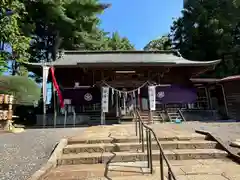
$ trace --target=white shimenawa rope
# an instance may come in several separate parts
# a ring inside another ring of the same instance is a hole
[[[137,91],[142,88],[146,85],[148,85],[146,84],[150,85],[152,84],[148,81],[147,81],[137,88],[129,91],[122,91],[115,88],[111,86],[105,81],[104,80],[101,82],[104,82],[102,83],[115,91],[119,93],[123,93],[121,94],[125,93],[123,94],[128,93],[132,93],[136,91]]]

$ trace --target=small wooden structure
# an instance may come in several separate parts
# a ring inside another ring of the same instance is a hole
[[[14,97],[13,95],[4,94],[0,94],[0,124],[1,124],[3,129],[5,130],[9,130],[11,129],[13,114],[13,107],[12,109]]]

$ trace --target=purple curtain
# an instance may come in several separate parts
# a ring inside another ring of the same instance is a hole
[[[167,103],[183,103],[181,104],[189,103],[193,103],[196,101],[197,97],[197,93],[195,88],[189,88],[181,86],[178,86],[174,85],[176,86],[162,87],[156,87],[156,101],[166,104]]]
[[[160,86],[156,87],[156,102],[159,103],[167,104],[168,103],[182,103],[180,104],[192,103],[196,102],[197,96],[197,92],[195,88],[186,87],[178,85],[171,85],[173,86],[166,87],[162,87]],[[147,88],[142,88],[141,92],[141,96],[147,98],[148,98],[148,88],[146,87]]]
[[[101,94],[100,89],[96,88],[88,88],[84,89],[64,89],[63,94],[63,98],[66,99],[71,99],[73,105],[84,105],[89,104],[100,103],[101,101]]]

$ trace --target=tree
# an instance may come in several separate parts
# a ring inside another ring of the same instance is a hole
[[[144,50],[169,50],[173,47],[171,47],[172,45],[171,38],[170,40],[169,36],[165,35],[166,36],[162,36],[161,38],[150,41],[144,48]]]
[[[19,0],[11,1],[7,1],[1,0],[0,3],[1,4],[0,11],[0,30],[1,28],[0,35],[0,72],[3,72],[7,70],[7,64],[9,59],[11,59],[12,65],[12,74],[14,75],[16,74],[16,70],[20,67],[19,64],[20,62],[24,62],[28,61],[29,55],[27,52],[29,45],[30,39],[28,35],[26,35],[22,28],[23,26],[23,20],[26,13],[24,4],[20,1]],[[8,50],[6,49],[12,49],[12,52]]]
[[[175,20],[171,28],[171,34],[173,41],[173,45],[175,49],[179,49],[181,53],[185,58],[195,60],[209,60],[220,59],[224,53],[230,50],[235,50],[239,49],[239,39],[240,35],[239,26],[240,21],[239,0],[231,0],[227,1],[223,0],[190,0],[185,4],[185,8],[182,12],[182,16]],[[223,62],[217,69],[214,76],[223,76],[227,73],[222,73],[224,68]],[[235,62],[237,67],[239,67],[237,71],[240,72],[240,67],[239,62]]]
[[[126,37],[121,37],[118,32],[114,32],[111,37],[106,38],[105,43],[104,41],[105,46],[104,49],[107,50],[133,50],[134,48],[134,47]]]
[[[39,101],[40,97],[41,88],[32,80],[27,78],[28,77],[16,76],[0,76],[0,93],[14,95],[15,100],[14,104],[21,105],[32,105],[37,102]]]
[[[42,61],[55,61],[57,58],[57,54],[60,49],[73,50],[79,50],[96,49],[97,47],[101,48],[101,41],[103,33],[97,27],[100,21],[96,14],[102,13],[104,9],[109,6],[105,4],[101,4],[96,0],[73,0],[67,1],[63,0],[59,1],[50,0],[48,1],[27,1],[26,4],[27,10],[29,14],[28,20],[34,24],[36,28],[33,33],[33,38],[31,42],[31,60],[37,62]]]

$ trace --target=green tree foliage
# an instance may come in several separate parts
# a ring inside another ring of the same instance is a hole
[[[172,47],[172,43],[170,38],[168,38],[170,37],[166,35],[164,36],[163,36],[160,38],[150,41],[144,48],[144,50],[170,50]]]
[[[100,48],[103,32],[98,29],[98,25],[100,21],[97,16],[98,14],[102,13],[104,9],[109,5],[101,4],[96,0],[62,0],[58,1],[54,0],[43,0],[41,1],[36,1],[26,2],[26,8],[29,14],[29,22],[31,22],[35,25],[35,29],[33,32],[33,38],[31,42],[31,51],[32,61],[53,61],[57,59],[57,53],[59,49],[73,50],[82,49],[95,49],[99,46]]]
[[[24,62],[28,61],[29,57],[28,51],[30,39],[22,29],[23,25],[23,20],[26,14],[25,7],[22,1],[16,0],[12,1],[8,0],[0,0],[1,7],[0,8],[0,72],[2,72],[6,70],[7,66],[7,61],[12,58],[13,69],[12,73],[15,74],[17,68],[18,70],[19,66],[19,62]],[[11,47],[13,53],[6,51],[6,47]]]
[[[28,77],[16,76],[0,76],[0,93],[9,94],[14,95],[15,99],[15,104],[22,105],[32,105],[37,102],[38,102],[40,98],[41,88],[39,88],[37,84],[32,80],[27,78]]]
[[[113,33],[111,37],[107,37],[103,45],[105,46],[103,46],[105,50],[133,50],[134,48],[134,47],[126,37],[121,37],[118,32],[114,32],[116,33]]]
[[[222,55],[227,52],[239,50],[240,36],[240,13],[239,4],[240,0],[188,0],[183,11],[182,12],[182,16],[176,20],[174,22],[171,29],[172,33],[173,44],[175,49],[179,49],[182,55],[186,58],[194,60],[212,60],[222,58]],[[215,76],[223,76],[233,74],[233,69],[229,68],[228,67],[226,71],[227,62],[222,62],[215,73]],[[238,70],[234,69],[234,73],[240,73],[240,66],[239,62],[234,62]]]
[[[100,20],[98,15],[104,12],[110,5],[101,3],[97,0],[44,0],[36,1],[22,0],[10,1],[0,0],[1,7],[0,12],[0,41],[1,45],[0,66],[4,72],[4,67],[7,67],[7,60],[11,59],[12,65],[12,75],[28,76],[28,70],[19,64],[19,62],[27,62],[30,56],[30,62],[53,61],[57,59],[58,51],[62,49],[69,50],[125,50],[134,48],[127,38],[123,38],[117,33],[113,33],[111,37],[109,37],[109,33],[99,28]],[[13,54],[3,51],[6,45],[13,48]],[[7,13],[10,9],[12,13],[10,17]]]

